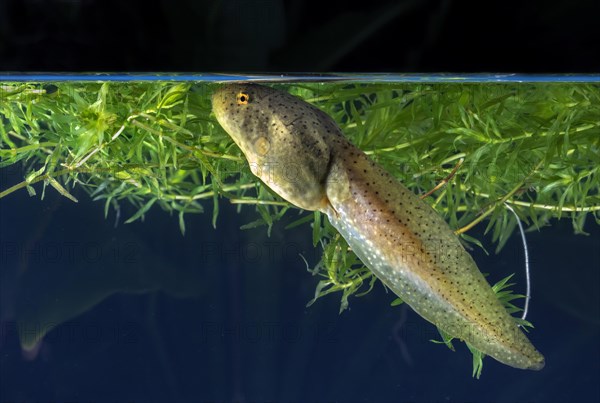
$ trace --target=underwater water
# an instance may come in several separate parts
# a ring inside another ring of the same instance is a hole
[[[463,76],[408,76],[269,78],[331,113],[351,139],[411,188],[425,192],[445,177],[460,157],[466,159],[445,193],[431,195],[454,229],[462,227],[490,207],[488,199],[501,198],[519,183],[514,199],[527,227],[540,224],[527,233],[533,292],[527,319],[535,325],[527,336],[547,360],[542,371],[521,371],[486,357],[480,379],[472,378],[472,357],[464,343],[454,342],[456,352],[429,340],[441,338],[435,328],[405,305],[389,306],[395,297],[378,282],[364,297],[349,296],[349,308],[340,313],[340,293],[326,294],[307,307],[322,276],[308,272],[321,260],[322,248],[314,245],[313,214],[296,210],[256,210],[250,199],[280,201],[262,187],[253,194],[255,182],[236,148],[213,121],[209,98],[214,82],[240,78],[233,76],[145,76],[101,76],[92,76],[0,77],[2,133],[1,193],[29,177],[35,196],[25,186],[0,198],[0,402],[55,401],[398,401],[421,402],[450,401],[537,402],[600,401],[600,231],[596,207],[600,205],[595,164],[600,163],[598,106],[600,79],[594,76]],[[484,221],[466,233],[480,241],[489,253],[474,245],[471,252],[480,269],[495,282],[514,272],[515,292],[525,293],[524,254],[519,235],[509,213],[506,225],[496,216],[498,232],[510,234],[496,255],[497,240]],[[70,165],[78,176],[56,175],[69,201],[54,184],[33,183],[54,162],[56,172]],[[565,212],[560,220],[544,207],[564,196],[564,205],[590,209],[587,215]],[[547,168],[537,167],[537,159],[555,155]],[[215,200],[213,186],[230,189]],[[271,227],[257,219],[273,218]],[[192,202],[186,196],[204,194]],[[203,146],[200,157],[192,148]]]

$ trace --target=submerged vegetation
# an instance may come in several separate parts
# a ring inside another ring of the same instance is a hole
[[[600,86],[592,84],[458,84],[306,83],[277,85],[320,107],[337,121],[347,137],[417,194],[426,194],[462,162],[448,184],[426,198],[467,243],[481,244],[466,232],[478,223],[486,228],[498,252],[516,228],[517,220],[504,204],[511,206],[528,228],[541,228],[554,218],[570,218],[575,233],[585,233],[585,222],[600,222]],[[243,229],[266,225],[267,231],[293,207],[278,197],[252,175],[241,153],[211,114],[211,85],[167,82],[93,83],[62,82],[58,83],[0,83],[0,169],[20,162],[25,168],[24,180],[16,184],[1,183],[0,199],[16,191],[28,191],[30,195],[43,195],[51,188],[75,202],[72,190],[81,186],[95,200],[103,202],[106,217],[113,209],[118,215],[121,203],[130,203],[138,209],[125,223],[141,219],[149,209],[157,207],[177,215],[181,231],[185,234],[185,215],[202,212],[212,205],[213,226],[217,223],[220,199],[225,198],[241,207],[249,204],[259,213],[256,221],[244,224]],[[312,302],[329,293],[341,292],[341,311],[347,307],[349,296],[360,296],[371,290],[377,281],[320,213],[306,213],[285,228],[312,224],[313,244],[323,248],[322,259],[310,270],[321,277]],[[506,278],[494,287],[511,313],[518,309],[510,302],[519,297],[507,290]],[[481,354],[474,351],[474,376],[481,372]],[[442,333],[443,342],[452,347],[451,340]]]

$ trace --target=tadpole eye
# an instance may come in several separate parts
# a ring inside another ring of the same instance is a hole
[[[250,97],[248,93],[243,92],[239,92],[237,95],[237,104],[240,105],[245,105],[249,103],[250,99]]]

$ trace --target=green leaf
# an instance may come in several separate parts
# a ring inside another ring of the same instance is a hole
[[[216,228],[217,216],[218,218],[219,210],[218,189],[216,183],[212,182],[213,194],[213,213],[212,222],[213,228]]]
[[[185,211],[183,209],[181,210],[180,210],[178,215],[179,219],[178,219],[180,231],[182,235],[185,235],[185,224],[184,215]]]
[[[467,347],[468,347],[472,354],[473,364],[472,377],[479,379],[481,375],[483,366],[483,359],[486,355],[474,348],[468,343],[466,343]]]
[[[158,199],[159,198],[152,198],[146,203],[131,217],[127,220],[126,219],[125,224],[128,224],[133,222],[142,217],[152,206]]]
[[[400,298],[398,297],[392,301],[390,305],[393,307],[396,306],[398,306],[404,303],[404,301]]]
[[[314,217],[312,229],[312,236],[313,246],[317,246],[321,238],[322,222],[321,217],[321,213],[317,211],[313,213]]]
[[[67,198],[76,203],[79,201],[73,196],[61,185],[56,181],[57,180],[49,176],[48,180],[49,184],[55,189],[62,195]]]
[[[450,350],[455,351],[455,349],[452,343],[452,341],[454,338],[439,328],[437,328],[438,331],[442,339],[441,341],[437,340],[429,340],[432,342],[438,344],[445,344]]]
[[[464,233],[463,233],[459,236],[468,242],[476,245],[483,250],[486,255],[489,255],[488,251],[487,251],[483,245],[479,240]]]
[[[305,214],[300,218],[289,224],[284,227],[287,230],[295,228],[311,221],[314,221],[314,218],[313,214]]]

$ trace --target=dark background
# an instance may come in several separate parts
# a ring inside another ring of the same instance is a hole
[[[0,0],[0,70],[23,71],[369,71],[396,72],[600,72],[600,3],[596,0],[561,1],[466,1],[436,0],[374,1],[228,0],[214,1],[72,0]]]
[[[173,401],[520,401],[598,401],[600,397],[600,290],[600,231],[591,219],[586,226],[589,236],[574,235],[568,219],[528,235],[534,282],[530,318],[537,325],[530,339],[546,355],[547,367],[539,372],[515,370],[486,358],[481,381],[470,378],[471,356],[461,344],[456,353],[427,341],[437,337],[433,328],[406,307],[390,308],[392,297],[379,286],[366,297],[350,300],[350,310],[338,315],[339,295],[328,296],[306,309],[318,280],[307,272],[299,252],[313,265],[318,259],[308,225],[285,232],[283,223],[276,225],[269,239],[264,228],[242,232],[238,227],[257,218],[250,208],[239,214],[223,200],[217,228],[212,228],[209,203],[205,215],[188,217],[186,236],[181,236],[176,219],[154,207],[144,221],[125,226],[121,221],[135,212],[124,207],[120,224],[114,228],[114,214],[104,219],[102,203],[92,202],[83,191],[73,191],[80,201],[76,206],[49,188],[43,201],[39,196],[30,198],[24,190],[0,201],[0,401],[168,402]],[[0,0],[0,71],[242,71],[517,72],[600,72],[600,1],[471,1],[350,2],[342,1],[234,1]],[[97,290],[121,290],[58,328],[45,338],[35,359],[21,352],[15,330],[20,305],[44,306],[45,301],[76,308]],[[523,284],[521,243],[515,234],[499,256],[473,251],[476,261],[497,280],[514,271],[521,289]],[[25,173],[18,167],[2,169],[2,185],[20,182]],[[472,234],[493,250],[490,240],[477,227]]]

